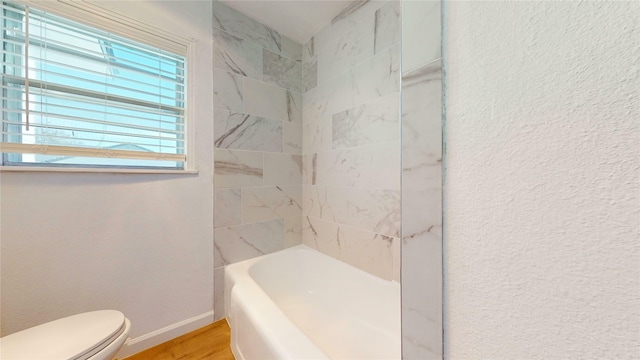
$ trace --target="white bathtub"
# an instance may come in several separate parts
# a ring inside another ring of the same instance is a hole
[[[225,273],[226,314],[231,328],[231,348],[237,360],[290,359],[401,359],[400,302],[400,285],[396,282],[383,280],[307,247],[300,245],[282,251],[227,266]]]

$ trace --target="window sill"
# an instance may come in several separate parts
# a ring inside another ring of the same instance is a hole
[[[12,166],[0,166],[0,172],[38,172],[61,173],[99,173],[122,174],[161,174],[184,175],[194,175],[198,174],[198,170],[174,170],[152,169],[130,169],[108,168],[69,168],[47,167]]]

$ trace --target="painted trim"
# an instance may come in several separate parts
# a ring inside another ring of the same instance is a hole
[[[185,175],[198,175],[198,170],[158,169],[150,168],[146,169],[142,168],[118,168],[96,167],[75,167],[33,166],[0,166],[0,172],[38,172],[61,173],[111,173],[134,174],[162,174]]]
[[[135,338],[129,338],[116,357],[122,359],[133,355],[195,330],[210,324],[214,322],[214,311],[210,311],[170,325]]]

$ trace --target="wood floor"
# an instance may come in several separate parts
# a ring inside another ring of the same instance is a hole
[[[194,360],[214,359],[215,360],[235,360],[230,348],[230,329],[225,319],[222,319],[212,324],[139,353],[123,360],[173,360],[177,359]]]

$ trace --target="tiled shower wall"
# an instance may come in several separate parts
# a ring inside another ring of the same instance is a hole
[[[303,46],[214,1],[215,89],[215,274],[216,316],[223,315],[223,270],[225,265],[278,250],[301,242],[385,279],[399,280],[402,265],[403,359],[442,358],[441,248],[442,236],[441,200],[441,104],[440,5],[438,1],[361,1],[343,12]],[[400,38],[402,29],[402,127],[400,123]]]
[[[402,262],[402,311],[403,359],[442,359],[442,201],[442,94],[440,1],[402,1],[403,20],[402,43]]]
[[[303,74],[303,203],[302,234],[303,243],[382,278],[399,280],[400,274],[400,132],[400,1],[361,1],[346,9],[304,45],[302,56]]]
[[[224,266],[301,243],[302,187],[302,88],[301,45],[288,38],[214,0],[214,79],[215,201],[214,235],[215,315],[219,318],[224,316]]]

